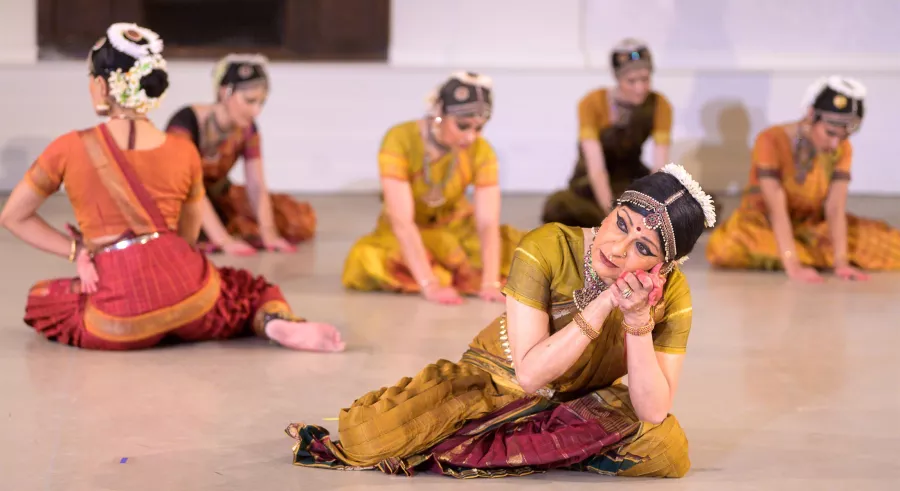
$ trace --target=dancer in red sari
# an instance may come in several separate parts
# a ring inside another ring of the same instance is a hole
[[[270,192],[264,176],[264,163],[261,147],[261,133],[256,121],[268,97],[270,82],[267,59],[261,55],[231,54],[217,62],[214,77],[216,102],[212,104],[194,104],[183,107],[172,116],[166,128],[169,133],[186,137],[197,147],[202,157],[206,198],[202,199],[204,213],[200,245],[206,251],[249,256],[259,249],[287,252],[296,251],[294,244],[313,238],[316,228],[316,213],[308,202],[299,201],[287,194]],[[229,177],[239,160],[243,161],[246,186],[233,184]]]
[[[0,223],[25,242],[75,263],[79,277],[43,281],[31,287],[24,321],[51,340],[88,349],[117,350],[149,348],[168,338],[184,341],[199,341],[257,335],[291,348],[321,351],[340,351],[345,347],[338,332],[333,326],[305,321],[292,313],[278,287],[243,270],[215,267],[194,246],[200,230],[201,212],[199,204],[204,195],[200,156],[190,142],[168,137],[148,120],[145,114],[156,106],[169,84],[160,40],[156,33],[132,24],[113,24],[89,54],[90,92],[97,113],[111,117],[108,122],[92,128],[68,133],[52,141],[15,188],[0,215]],[[64,184],[80,230],[70,226],[69,235],[55,230],[37,214],[38,207]]]

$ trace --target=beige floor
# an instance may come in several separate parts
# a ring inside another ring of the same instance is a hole
[[[295,468],[290,465],[291,440],[281,432],[288,423],[300,420],[335,428],[327,419],[364,392],[391,383],[439,357],[456,359],[472,336],[501,309],[475,300],[457,308],[429,305],[418,298],[343,292],[338,280],[343,258],[354,238],[372,227],[377,204],[373,197],[313,198],[321,220],[321,236],[296,254],[219,261],[250,268],[278,282],[301,314],[341,325],[349,344],[347,353],[335,356],[295,353],[253,340],[203,344],[129,353],[86,352],[46,342],[21,323],[25,289],[37,279],[72,274],[69,264],[30,249],[0,231],[0,417],[0,489],[14,491],[67,490],[284,490],[389,488],[446,489],[532,489],[549,484],[555,489],[596,489],[596,485],[630,488],[721,490],[766,489],[900,489],[900,386],[898,275],[878,275],[868,284],[848,284],[830,280],[822,286],[791,286],[780,274],[712,272],[698,251],[687,266],[695,304],[695,325],[675,410],[690,439],[693,470],[685,479],[670,481],[616,479],[562,472],[520,479],[462,483],[442,477],[393,478],[374,472],[340,472]],[[511,197],[505,201],[504,216],[517,226],[534,227],[540,203],[537,197]],[[853,210],[900,224],[897,200],[855,200]],[[56,198],[46,206],[46,215],[54,225],[69,219],[68,205]]]

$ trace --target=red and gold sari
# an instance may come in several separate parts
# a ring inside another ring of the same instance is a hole
[[[242,159],[246,162],[261,158],[261,135],[254,124],[245,129],[236,128],[208,155],[202,155],[205,192],[227,231],[257,248],[263,248],[257,216],[245,186],[233,184],[228,177],[238,160]],[[309,203],[298,201],[286,194],[269,193],[275,224],[279,234],[289,242],[296,243],[310,239],[315,235],[317,220],[314,210]],[[193,108],[188,106],[177,112],[168,123],[167,132],[189,138],[199,150],[203,148],[199,122]],[[202,240],[204,250],[211,252],[219,251],[218,247]]]
[[[199,181],[199,162],[185,162],[192,153],[182,152],[177,141],[168,141],[158,150],[125,153],[117,147],[105,125],[70,133],[55,141],[35,163],[26,178],[35,190],[47,196],[64,184],[84,234],[85,243],[94,251],[94,260],[99,278],[98,291],[92,294],[82,294],[79,278],[65,278],[42,281],[30,288],[24,321],[49,339],[62,343],[89,349],[120,350],[153,347],[168,337],[184,341],[223,339],[262,333],[265,313],[291,313],[278,287],[243,270],[216,267],[200,252],[172,230],[182,201],[202,198],[203,191]],[[90,239],[116,229],[126,228],[112,245],[96,245]],[[189,182],[191,170],[177,170],[196,168],[196,180],[178,201],[178,189],[172,183]],[[128,160],[136,160],[139,166],[132,165]]]

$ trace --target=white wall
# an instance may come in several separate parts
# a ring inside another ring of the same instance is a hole
[[[390,60],[397,66],[443,66],[456,64],[519,68],[607,68],[609,48],[623,37],[637,37],[650,42],[660,68],[673,70],[791,70],[900,69],[900,42],[894,20],[900,19],[900,0],[868,0],[857,2],[840,0],[424,0],[393,0]]]
[[[677,11],[674,0],[555,0],[393,0],[391,64],[273,64],[273,95],[260,121],[269,180],[272,188],[297,192],[369,191],[377,189],[375,154],[382,135],[391,124],[421,115],[425,94],[451,71],[462,68],[483,71],[494,77],[497,90],[495,117],[485,132],[501,157],[501,183],[506,190],[547,192],[566,183],[575,158],[575,104],[588,89],[611,82],[605,52],[614,41],[629,34],[650,40],[660,62],[654,84],[675,106],[674,157],[687,166],[712,190],[745,182],[753,135],[765,126],[800,116],[799,102],[808,84],[816,77],[834,72],[860,78],[868,87],[870,104],[861,133],[854,137],[856,163],[852,192],[872,194],[900,194],[900,167],[894,163],[893,131],[900,108],[900,36],[891,36],[875,22],[900,9],[897,0],[870,0],[862,7],[832,9],[831,0],[794,0],[777,13],[772,6],[789,3],[764,0],[747,10],[740,0],[679,0]],[[10,189],[51,138],[71,129],[95,124],[87,95],[83,61],[0,65],[0,189]],[[172,88],[154,118],[161,125],[182,104],[210,99],[210,62],[171,62]],[[836,11],[844,12],[863,32],[838,25]],[[831,36],[819,45],[804,40],[825,31]],[[793,32],[808,28],[802,36]]]

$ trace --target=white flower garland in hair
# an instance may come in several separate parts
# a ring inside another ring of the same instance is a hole
[[[857,80],[837,75],[833,75],[819,78],[809,86],[804,96],[802,103],[802,108],[805,112],[812,106],[818,96],[827,88],[831,89],[851,99],[861,100],[865,98],[867,94],[866,88],[862,83]]]
[[[680,165],[674,163],[670,163],[663,167],[660,171],[675,177],[686,189],[691,195],[700,205],[704,213],[705,223],[706,227],[711,227],[715,225],[716,221],[716,213],[713,199],[706,193],[703,190],[697,181]]]
[[[115,49],[136,59],[155,54],[161,54],[163,50],[163,42],[159,35],[153,31],[133,23],[114,23],[107,30],[107,37],[110,43]],[[148,42],[145,44],[138,44],[130,40],[126,36],[127,33],[132,31],[137,33]]]
[[[163,49],[163,41],[155,32],[132,23],[117,23],[110,26],[107,32],[107,38],[112,46],[117,50],[136,59],[134,65],[125,73],[121,68],[109,74],[107,79],[110,97],[119,105],[125,108],[133,109],[142,114],[146,113],[160,105],[162,96],[153,98],[149,97],[141,86],[141,79],[155,70],[166,70],[166,62],[161,53]],[[134,32],[148,43],[138,44],[128,38],[128,32]]]
[[[142,114],[146,113],[158,107],[163,97],[149,97],[141,86],[141,79],[156,69],[166,71],[166,62],[161,55],[156,54],[139,58],[126,73],[119,69],[109,74],[108,80],[109,94],[117,104],[125,108],[133,109]]]

